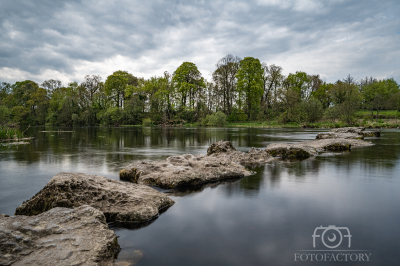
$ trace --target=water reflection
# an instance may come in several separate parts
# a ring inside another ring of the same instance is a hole
[[[400,134],[398,130],[383,130],[381,138],[368,139],[376,146],[353,149],[350,153],[328,154],[300,161],[275,160],[264,166],[249,168],[256,174],[237,180],[232,180],[195,187],[160,191],[169,195],[176,203],[156,219],[144,224],[128,224],[114,223],[109,225],[117,232],[122,249],[117,261],[144,265],[298,265],[292,261],[295,250],[312,248],[311,236],[316,226],[332,224],[349,227],[353,236],[355,249],[369,249],[373,254],[371,265],[395,265],[400,259],[399,251],[400,219],[399,207],[400,197]],[[262,148],[273,142],[293,142],[311,139],[324,130],[243,128],[185,128],[131,127],[109,128],[74,128],[72,133],[44,133],[42,128],[29,128],[28,134],[36,138],[28,145],[0,147],[0,213],[13,214],[16,207],[39,191],[56,174],[62,171],[71,171],[102,175],[111,178],[118,179],[118,171],[134,160],[157,160],[183,153],[204,154],[211,143],[221,140],[230,140],[238,150],[247,151],[252,147]]]

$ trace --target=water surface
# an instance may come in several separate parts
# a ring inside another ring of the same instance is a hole
[[[332,225],[349,228],[351,232],[351,248],[347,248],[347,238],[343,239],[340,249],[359,250],[371,253],[370,262],[341,262],[356,265],[398,265],[400,258],[400,203],[400,130],[383,130],[381,138],[369,138],[375,146],[353,149],[350,153],[328,154],[300,161],[275,160],[265,166],[252,169],[256,174],[242,179],[196,187],[162,191],[170,196],[177,203],[148,224],[110,224],[118,236],[122,249],[118,256],[117,261],[140,265],[316,265],[310,262],[294,261],[296,253],[324,248],[320,240],[314,249],[312,235],[316,227]],[[69,171],[96,174],[119,180],[118,171],[134,160],[160,160],[169,156],[187,153],[204,154],[210,144],[219,140],[230,140],[238,150],[246,151],[253,147],[262,148],[273,142],[295,142],[312,139],[324,129],[209,128],[159,128],[155,127],[93,128],[59,128],[75,132],[42,132],[44,127],[30,128],[27,134],[36,138],[30,144],[14,146],[10,145],[0,146],[0,213],[12,214],[21,203],[35,195],[58,172]],[[321,262],[317,265],[339,265],[333,262]]]

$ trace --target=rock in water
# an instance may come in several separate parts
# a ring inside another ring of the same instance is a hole
[[[72,208],[84,205],[89,205],[103,212],[108,221],[132,221],[141,222],[150,220],[158,216],[159,210],[173,205],[175,203],[170,198],[159,192],[151,188],[146,186],[123,182],[105,178],[105,177],[80,173],[59,173],[51,179],[47,185],[31,199],[25,202],[16,209],[16,215],[36,215],[56,207],[63,207]]]
[[[0,265],[11,265],[15,266],[30,265],[50,266],[59,265],[112,265],[114,256],[120,249],[115,233],[108,228],[105,217],[101,211],[86,205],[78,207],[74,209],[60,208],[55,208],[36,216],[12,216],[0,215]]]
[[[364,139],[364,136],[360,133],[355,133],[345,132],[347,133],[341,132],[328,132],[326,133],[319,133],[316,137],[316,139]]]
[[[307,158],[311,156],[317,155],[317,153],[316,149],[308,145],[301,143],[288,144],[286,143],[272,143],[267,146],[265,150],[269,154],[274,157],[291,158]]]
[[[344,127],[342,128],[335,128],[330,130],[330,132],[341,133],[355,133],[359,134],[366,129],[363,127]]]
[[[223,160],[230,160],[239,163],[243,165],[256,165],[265,164],[270,161],[272,157],[268,154],[265,150],[257,149],[253,147],[247,153],[245,152],[238,151],[235,149],[230,141],[221,141],[214,143],[208,148],[207,152],[207,156],[211,156],[219,158]]]
[[[207,156],[209,156],[213,154],[217,154],[231,152],[236,151],[236,149],[235,149],[230,141],[220,141],[215,143],[214,143],[208,148],[207,152]]]
[[[173,188],[190,185],[195,185],[227,179],[240,178],[251,174],[251,172],[247,171],[243,166],[228,159],[221,158],[210,156],[185,154],[180,156],[172,156],[163,161],[141,162],[135,162],[129,165],[120,171],[120,179],[130,181],[137,183],[165,188]]]

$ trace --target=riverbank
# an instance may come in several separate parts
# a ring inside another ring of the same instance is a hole
[[[228,127],[243,127],[266,128],[297,128],[301,127],[306,128],[329,128],[352,127],[379,128],[400,128],[400,119],[379,119],[378,122],[369,120],[361,119],[357,119],[354,124],[348,124],[343,122],[337,121],[324,121],[312,123],[300,123],[298,122],[280,123],[276,120],[266,121],[236,122],[227,123],[225,126]],[[185,127],[196,127],[203,126],[199,123],[188,123],[183,125]]]

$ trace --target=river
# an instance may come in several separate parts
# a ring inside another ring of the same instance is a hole
[[[276,160],[264,166],[250,169],[256,174],[239,180],[173,190],[159,190],[171,197],[176,203],[149,224],[109,224],[115,230],[122,249],[116,261],[140,265],[316,265],[338,265],[337,260],[343,259],[340,264],[361,265],[400,265],[400,130],[383,130],[380,138],[368,138],[375,146],[354,149],[350,152],[337,154],[329,153],[304,160]],[[172,155],[185,154],[205,154],[209,145],[220,140],[230,140],[239,151],[248,151],[251,147],[262,148],[273,142],[295,142],[312,139],[325,129],[210,128],[108,127],[56,128],[32,127],[25,134],[36,138],[26,145],[0,145],[0,213],[13,215],[17,207],[40,191],[53,176],[60,172],[79,172],[99,175],[118,180],[118,171],[134,160],[160,160]],[[339,248],[329,248],[322,235],[311,237],[315,232],[331,231],[324,238],[342,237]],[[39,132],[59,129],[74,132]]]

